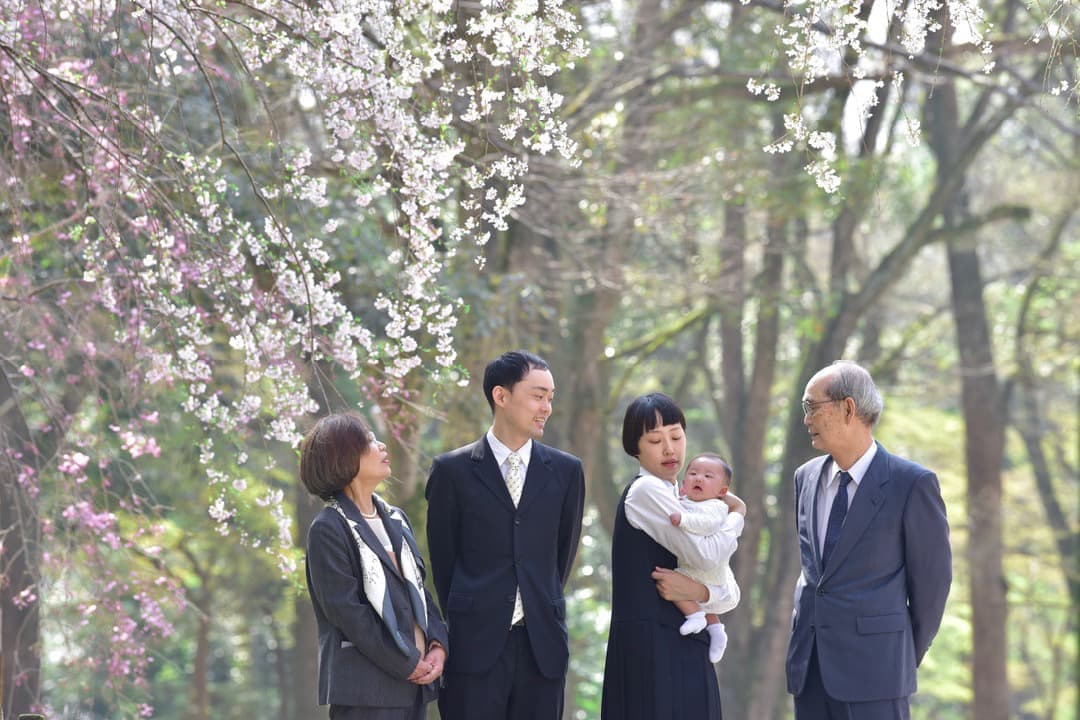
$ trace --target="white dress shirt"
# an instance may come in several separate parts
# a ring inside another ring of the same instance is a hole
[[[842,470],[834,460],[829,460],[819,481],[816,504],[817,539],[819,554],[824,550],[825,531],[833,502],[839,490],[839,475]],[[865,475],[877,451],[877,442],[871,441],[870,447],[852,465],[847,471],[852,478],[847,487],[848,507],[849,509],[861,481]]]
[[[509,467],[508,459],[511,453],[516,453],[521,459],[524,467],[527,469],[531,458],[532,439],[527,440],[525,444],[518,449],[514,450],[509,448],[494,435],[493,428],[490,428],[486,435],[487,440],[505,481]]]
[[[632,484],[626,498],[624,507],[628,523],[633,527],[642,531],[686,564],[701,567],[729,561],[737,546],[737,539],[744,527],[744,519],[741,513],[732,513],[735,517],[728,522],[730,532],[704,536],[688,533],[671,524],[670,515],[674,512],[682,512],[676,486],[649,473],[642,468],[639,476]],[[723,608],[730,609],[732,598],[727,587],[723,585],[706,585],[709,591],[709,600],[700,604],[703,612],[724,612]]]

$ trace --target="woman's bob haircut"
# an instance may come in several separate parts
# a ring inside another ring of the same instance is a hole
[[[685,429],[686,421],[682,411],[672,398],[662,393],[657,392],[640,396],[631,402],[625,413],[622,432],[622,441],[624,452],[633,457],[639,456],[639,441],[643,435],[659,426],[678,424]]]

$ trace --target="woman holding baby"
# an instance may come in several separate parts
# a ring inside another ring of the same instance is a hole
[[[709,655],[710,639],[716,642],[714,631],[679,633],[688,620],[673,601],[697,601],[704,613],[728,612],[738,601],[738,588],[733,581],[705,585],[673,570],[680,565],[700,567],[725,565],[734,551],[742,529],[745,504],[726,489],[722,498],[731,512],[721,521],[721,530],[709,535],[694,534],[675,523],[685,511],[679,500],[679,474],[686,459],[685,417],[676,403],[663,393],[653,393],[636,398],[625,411],[622,435],[623,450],[640,464],[637,476],[626,488],[618,505],[612,541],[612,613],[605,668],[601,720],[675,720],[679,718],[722,720],[718,683]]]

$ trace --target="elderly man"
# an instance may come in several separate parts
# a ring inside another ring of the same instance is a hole
[[[889,453],[871,435],[883,408],[883,400],[868,371],[853,362],[838,361],[815,373],[805,388],[802,404],[813,447],[826,454],[810,460],[795,471],[796,512],[802,571],[795,592],[795,607],[786,668],[797,720],[892,720],[909,718],[909,697],[916,689],[916,671],[939,627],[952,579],[948,523],[936,474],[918,464]]]

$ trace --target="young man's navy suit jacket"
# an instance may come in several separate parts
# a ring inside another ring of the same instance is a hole
[[[528,636],[539,670],[545,677],[556,679],[565,675],[568,665],[568,638],[563,590],[569,576],[579,542],[585,490],[582,464],[578,458],[534,441],[520,502],[516,508],[486,438],[435,458],[426,489],[428,508],[427,526],[433,581],[447,621],[454,650],[447,665],[450,672],[483,673],[493,666],[509,637],[516,587],[520,586]]]

